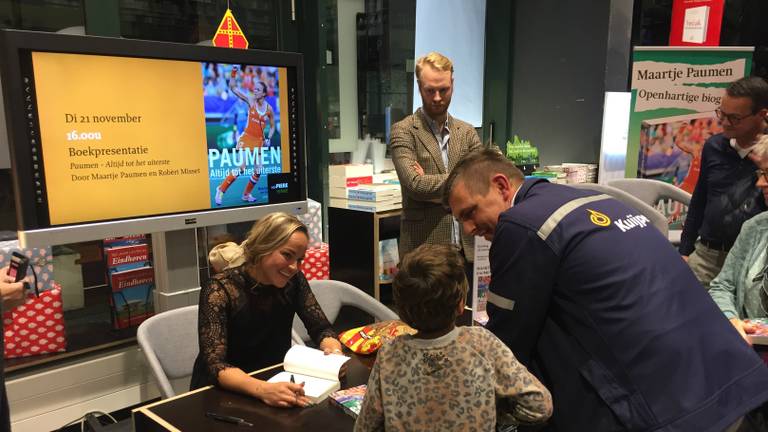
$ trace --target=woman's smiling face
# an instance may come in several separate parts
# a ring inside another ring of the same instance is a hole
[[[287,283],[298,271],[301,259],[303,259],[308,246],[308,235],[296,230],[286,242],[271,253],[263,257],[257,265],[260,269],[260,283],[271,285],[282,289]]]

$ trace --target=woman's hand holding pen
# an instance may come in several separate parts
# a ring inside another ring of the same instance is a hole
[[[304,394],[304,383],[299,383],[279,382],[271,383],[265,382],[259,396],[262,401],[268,405],[279,407],[289,407],[293,406],[306,407],[312,403]]]

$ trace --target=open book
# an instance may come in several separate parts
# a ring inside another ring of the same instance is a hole
[[[284,358],[283,371],[269,379],[268,382],[291,382],[291,377],[295,383],[304,383],[304,393],[314,404],[324,400],[330,393],[340,389],[339,372],[343,364],[350,359],[346,356],[335,354],[326,355],[320,350],[298,345],[294,345],[289,349]]]

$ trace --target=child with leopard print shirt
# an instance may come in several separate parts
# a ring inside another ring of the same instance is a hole
[[[464,272],[463,260],[452,245],[425,245],[417,248],[402,259],[393,283],[395,305],[402,320],[419,331],[415,336],[404,335],[381,347],[369,379],[368,388],[360,414],[355,424],[354,431],[493,431],[499,425],[535,424],[545,422],[552,414],[552,400],[549,391],[520,363],[505,344],[482,327],[455,327],[455,320],[463,312],[468,284]]]

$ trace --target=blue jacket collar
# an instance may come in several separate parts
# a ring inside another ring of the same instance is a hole
[[[536,184],[544,182],[548,182],[548,180],[539,178],[528,179],[524,180],[517,193],[513,204],[516,205],[526,197],[530,189]]]

